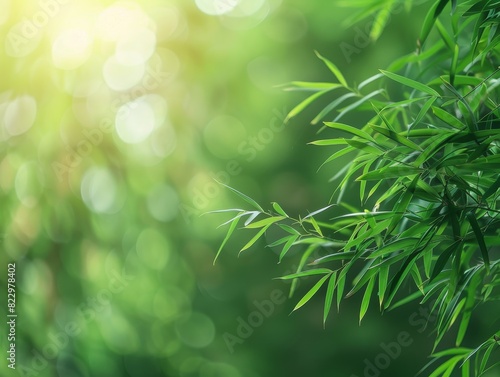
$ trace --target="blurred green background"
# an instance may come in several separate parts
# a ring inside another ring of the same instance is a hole
[[[366,39],[373,17],[349,26],[345,22],[354,12],[339,1],[259,0],[70,1],[66,0],[0,1],[0,24],[4,45],[0,52],[0,134],[1,282],[7,284],[7,263],[16,263],[16,370],[9,369],[4,356],[0,376],[153,376],[248,377],[281,376],[413,376],[425,363],[433,342],[431,329],[423,330],[426,316],[415,304],[381,316],[373,304],[362,326],[357,325],[359,296],[346,300],[339,314],[334,314],[323,330],[321,294],[293,315],[289,315],[299,296],[284,300],[290,286],[273,278],[291,272],[297,262],[298,249],[278,265],[278,255],[261,242],[237,258],[237,252],[252,235],[242,232],[235,235],[214,267],[212,262],[226,230],[216,227],[228,218],[223,215],[201,215],[208,211],[246,205],[214,182],[214,178],[248,194],[265,207],[277,200],[291,216],[309,213],[327,204],[335,184],[329,180],[341,166],[330,165],[316,172],[330,151],[306,144],[315,139],[318,127],[308,124],[330,97],[283,125],[284,116],[308,93],[284,91],[278,85],[294,80],[330,81],[330,74],[314,53],[315,49],[339,66],[349,81],[360,82],[401,55],[413,51],[423,15],[430,5],[423,0],[411,10],[390,15],[385,32],[376,44]],[[490,315],[478,316],[471,325],[470,345],[475,345],[492,325]],[[5,336],[1,335],[2,352],[10,349]],[[312,281],[301,283],[300,295]],[[348,118],[355,125],[366,118]],[[6,319],[7,304],[0,309]],[[405,345],[394,346],[400,337]]]

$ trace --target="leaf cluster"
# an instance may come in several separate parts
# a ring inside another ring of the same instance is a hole
[[[295,273],[281,278],[296,280],[306,276],[319,276],[318,280],[298,302],[294,310],[306,304],[322,287],[326,286],[323,322],[327,321],[334,299],[338,310],[341,300],[358,292],[362,293],[359,321],[365,316],[373,296],[377,297],[380,310],[390,310],[411,301],[434,302],[432,309],[437,318],[434,352],[453,325],[457,328],[454,348],[437,352],[428,367],[440,361],[430,376],[449,376],[461,366],[462,376],[481,375],[492,368],[490,357],[493,351],[498,351],[500,328],[476,348],[461,347],[475,308],[482,303],[500,300],[500,205],[500,140],[499,83],[500,1],[432,1],[416,44],[416,51],[394,62],[391,66],[356,85],[351,85],[332,61],[317,53],[335,79],[328,83],[293,82],[287,88],[313,92],[288,114],[290,120],[321,96],[332,96],[332,101],[311,120],[312,125],[323,123],[318,132],[331,134],[310,144],[333,149],[323,166],[332,166],[335,173],[331,180],[338,182],[329,205],[302,218],[292,219],[276,202],[268,213],[256,202],[233,189],[255,209],[248,211],[235,209],[236,215],[228,223],[230,228],[217,256],[240,220],[245,217],[244,228],[259,230],[240,251],[248,249],[272,226],[280,227],[285,235],[269,246],[281,246],[280,262],[294,245],[307,245]],[[372,116],[366,123],[353,125],[341,123],[349,112],[368,112]],[[343,202],[344,193],[353,186],[359,189],[359,204],[354,205]],[[389,6],[390,1],[366,1],[358,2]],[[414,287],[409,295],[402,291],[403,286]],[[318,220],[327,213],[333,215],[325,221]],[[346,165],[344,155],[351,159]],[[290,295],[297,285],[292,284]]]

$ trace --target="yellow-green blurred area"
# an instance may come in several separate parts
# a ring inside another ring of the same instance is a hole
[[[343,22],[352,12],[334,1],[266,0],[177,0],[151,1],[0,0],[1,49],[0,112],[1,282],[7,282],[7,263],[16,263],[16,370],[9,369],[4,356],[0,376],[78,377],[109,376],[261,377],[268,376],[359,376],[384,351],[380,344],[395,342],[401,332],[407,332],[413,341],[380,372],[385,376],[402,376],[401,370],[416,373],[431,350],[432,331],[421,329],[423,316],[415,306],[381,316],[374,308],[361,328],[357,322],[358,298],[349,299],[323,330],[321,295],[299,311],[289,315],[298,298],[284,300],[290,286],[272,278],[291,272],[297,261],[298,249],[278,265],[278,254],[261,242],[237,258],[237,252],[250,236],[244,232],[235,236],[214,266],[212,262],[225,231],[216,227],[227,219],[224,215],[200,215],[214,209],[246,207],[216,180],[236,188],[268,207],[271,201],[278,201],[291,215],[306,214],[326,205],[335,185],[329,180],[341,166],[329,166],[317,172],[328,151],[306,144],[315,139],[318,127],[308,124],[324,103],[320,103],[284,125],[285,116],[306,93],[284,92],[278,85],[294,80],[327,81],[334,79],[314,54],[315,49],[335,62],[350,80],[359,82],[385,67],[397,56],[413,51],[426,4],[392,15],[382,36],[376,45],[365,38],[370,19],[348,28]],[[7,328],[2,326],[2,355],[8,351]],[[2,322],[7,316],[7,305],[1,305]],[[343,42],[356,48],[346,55]],[[476,319],[472,327],[491,326]]]

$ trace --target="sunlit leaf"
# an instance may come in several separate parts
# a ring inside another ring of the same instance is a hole
[[[245,224],[247,229],[260,228],[275,223],[284,219],[285,219],[285,216],[277,216],[273,217],[269,217],[265,219],[253,223],[247,224]]]
[[[240,251],[239,254],[245,250],[246,250],[252,246],[267,230],[272,224],[268,224],[259,230],[259,232],[249,241],[243,247]]]
[[[321,55],[320,56],[319,52],[315,51],[316,54],[319,59],[321,59],[338,80],[340,84],[347,88],[348,86],[346,81],[344,77],[340,71],[332,62]]]

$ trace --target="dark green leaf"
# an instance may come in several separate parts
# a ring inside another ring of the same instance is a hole
[[[475,235],[480,249],[481,251],[486,270],[489,273],[490,264],[487,246],[486,245],[483,234],[476,218],[473,212],[467,213],[467,217]]]

